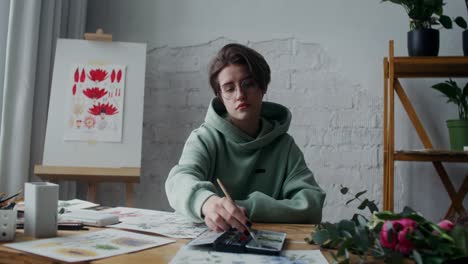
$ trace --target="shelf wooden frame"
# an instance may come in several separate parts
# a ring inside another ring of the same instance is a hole
[[[134,188],[133,184],[140,182],[140,168],[134,167],[112,168],[79,167],[61,166],[51,166],[35,165],[34,169],[34,173],[43,180],[52,182],[67,181],[81,181],[86,183],[88,187],[87,196],[87,201],[96,202],[97,190],[98,184],[102,182],[121,182],[125,184],[126,188],[126,207],[133,207],[134,203]]]
[[[445,216],[447,218],[453,216],[455,213],[462,214],[466,213],[462,203],[464,198],[468,191],[468,173],[465,177],[460,189],[456,191],[446,172],[442,162],[468,162],[468,151],[434,150],[432,143],[402,86],[399,80],[401,78],[424,78],[447,77],[468,77],[468,57],[394,57],[394,47],[393,40],[389,40],[389,57],[384,58],[383,64],[384,74],[384,104],[383,117],[384,121],[383,164],[383,210],[394,211],[394,171],[395,161],[408,161],[431,162],[438,174],[440,179],[452,202]],[[395,95],[396,93],[400,101],[425,149],[423,150],[395,151],[395,116],[394,112],[395,108]]]

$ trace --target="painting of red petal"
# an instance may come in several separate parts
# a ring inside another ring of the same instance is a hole
[[[103,88],[93,87],[95,88],[88,88],[83,91],[83,94],[87,97],[91,99],[99,99],[106,95],[108,92]]]
[[[74,81],[77,82],[79,81],[79,70],[78,67],[75,71],[74,77]]]
[[[122,76],[122,71],[120,68],[117,74],[117,82],[120,83]]]
[[[111,75],[111,82],[113,83],[115,79],[116,75],[115,71],[113,68]]]
[[[88,111],[90,114],[95,115],[99,115],[103,114],[108,115],[113,115],[118,113],[118,112],[117,108],[113,105],[109,103],[104,104],[98,103],[97,105],[93,105]]]
[[[85,71],[83,68],[81,74],[80,78],[80,82],[84,82],[86,77],[85,72]]]
[[[76,93],[76,84],[74,84],[72,90],[72,94],[75,95]]]
[[[108,78],[108,73],[106,70],[100,69],[93,69],[92,71],[91,69],[88,75],[88,78],[93,81],[96,82],[101,82]]]

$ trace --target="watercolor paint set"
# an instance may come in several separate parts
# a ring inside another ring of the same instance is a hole
[[[253,240],[251,236],[247,236],[240,232],[234,229],[232,229],[223,233],[217,233],[213,231],[207,231],[203,233],[198,237],[191,241],[187,246],[211,246],[214,251],[237,253],[247,253],[271,255],[280,255],[282,249],[284,245],[286,237],[286,233],[262,230],[252,230],[257,240]]]

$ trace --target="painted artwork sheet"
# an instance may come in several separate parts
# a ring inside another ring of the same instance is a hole
[[[145,249],[159,246],[175,242],[174,240],[140,234],[118,230],[110,229],[83,234],[64,237],[45,239],[16,243],[4,244],[4,246],[31,253],[67,262],[75,262],[84,261],[108,257],[138,251]]]
[[[99,204],[97,204],[90,202],[78,199],[74,199],[70,200],[59,200],[58,203],[58,209],[59,211],[63,208],[66,212],[78,209],[83,209],[99,206]]]
[[[185,246],[179,250],[175,257],[171,260],[170,264],[205,264],[214,263],[237,264],[257,263],[260,264],[328,264],[328,262],[320,251],[321,250],[286,250],[282,252],[281,256],[274,256],[251,254],[242,254],[219,252]]]
[[[69,84],[62,89],[66,89],[65,116],[65,124],[64,137],[65,141],[86,141],[109,142],[121,142],[122,138],[123,117],[124,105],[125,77],[125,71],[126,67],[122,65],[106,65],[100,66],[79,64],[72,66],[66,79]]]
[[[170,212],[124,207],[117,207],[101,211],[104,212],[119,215],[120,224],[108,226],[113,228],[117,228],[140,231],[158,234],[174,238],[194,238],[207,230],[207,226],[202,223],[194,223],[189,219],[179,214]]]
[[[84,209],[99,206],[99,204],[97,204],[90,202],[78,199],[73,199],[71,200],[59,200],[58,203],[58,210],[59,212],[62,208],[66,211],[71,211],[77,209]],[[16,203],[16,209],[19,211],[24,211],[25,206],[23,201]]]

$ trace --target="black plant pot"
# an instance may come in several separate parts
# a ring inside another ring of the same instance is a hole
[[[407,35],[408,39],[407,46],[408,44],[408,52],[409,56],[437,56],[439,49],[439,31],[434,29],[419,29],[415,30],[409,31]]]
[[[463,31],[463,46],[464,56],[468,56],[468,29]]]

